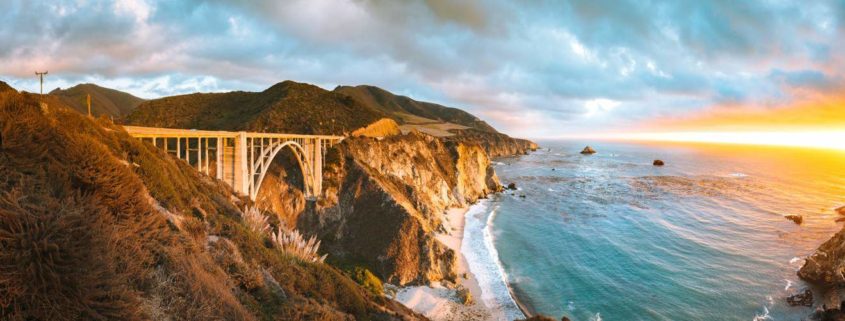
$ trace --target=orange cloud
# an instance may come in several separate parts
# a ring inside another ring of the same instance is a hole
[[[753,106],[719,106],[700,113],[695,113],[682,118],[664,118],[642,124],[641,130],[656,131],[676,131],[680,130],[711,131],[759,131],[782,130],[790,131],[813,130],[845,130],[845,97],[819,99],[790,106],[777,108]]]

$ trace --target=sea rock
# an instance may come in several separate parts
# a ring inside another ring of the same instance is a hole
[[[568,317],[564,316],[561,318],[561,321],[570,321],[570,319]]]
[[[653,161],[653,165],[656,166],[664,166],[664,161],[660,160],[661,159],[657,159]]]
[[[507,189],[512,190],[517,190],[516,184],[514,183],[509,183],[507,187]]]
[[[462,304],[467,305],[472,305],[474,301],[470,291],[466,288],[460,285],[456,291],[457,300],[458,299]]]
[[[593,147],[587,146],[579,153],[587,155],[594,154],[597,152],[592,148]]]
[[[790,296],[786,298],[787,303],[791,306],[805,306],[810,307],[813,303],[813,295],[812,290],[806,289],[803,292],[797,293]]]
[[[802,224],[803,220],[803,217],[800,215],[787,215],[783,217],[787,218],[786,219],[790,220],[799,225]]]
[[[841,206],[841,207],[835,209],[836,213],[838,213],[840,215],[845,215],[845,206]]]

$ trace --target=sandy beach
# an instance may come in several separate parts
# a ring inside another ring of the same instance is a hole
[[[435,321],[446,320],[508,320],[502,311],[495,311],[485,305],[481,299],[481,289],[473,274],[469,269],[467,262],[461,250],[464,233],[465,216],[470,207],[448,209],[444,223],[447,233],[438,233],[437,238],[442,243],[455,251],[458,255],[458,260],[456,266],[458,277],[458,283],[469,290],[473,299],[472,304],[466,305],[460,302],[456,295],[456,290],[447,288],[437,284],[430,286],[414,286],[401,288],[397,293],[396,298],[401,303]]]

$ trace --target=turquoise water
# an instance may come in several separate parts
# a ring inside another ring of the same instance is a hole
[[[574,320],[796,320],[809,315],[811,308],[785,306],[785,296],[805,286],[795,275],[805,256],[842,227],[832,209],[845,203],[845,154],[837,152],[759,148],[718,147],[703,145],[649,145],[589,142],[600,153],[589,156],[578,154],[585,142],[540,141],[543,150],[525,156],[498,159],[495,168],[503,183],[515,182],[520,190],[494,196],[468,213],[465,248],[472,269],[483,266],[477,273],[482,287],[502,297],[502,288],[495,288],[496,280],[507,282],[514,294],[529,310],[557,317],[565,314]],[[486,262],[495,261],[501,270],[496,271],[479,256],[484,242],[491,244]],[[801,227],[783,218],[787,213],[804,215]],[[512,307],[506,298],[487,298],[507,307]],[[656,157],[667,162],[665,167],[650,165]]]

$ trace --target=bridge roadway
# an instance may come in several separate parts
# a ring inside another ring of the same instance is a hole
[[[223,181],[233,187],[235,191],[243,195],[248,195],[252,200],[256,199],[260,187],[274,157],[284,148],[289,148],[293,153],[303,173],[304,191],[306,198],[313,200],[322,196],[322,171],[326,153],[329,148],[343,140],[344,136],[314,135],[221,131],[124,126],[125,130],[132,136],[151,143],[178,158],[184,160],[199,171]]]

